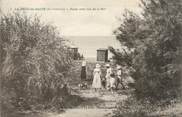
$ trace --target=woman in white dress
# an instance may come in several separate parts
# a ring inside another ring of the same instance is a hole
[[[101,89],[102,88],[101,79],[101,72],[100,65],[98,64],[96,64],[96,67],[93,72],[94,77],[93,80],[92,84],[92,88],[96,89],[94,90]]]

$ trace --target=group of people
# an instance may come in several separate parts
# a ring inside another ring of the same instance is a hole
[[[113,69],[109,64],[106,64],[106,73],[105,77],[101,77],[101,69],[99,64],[96,64],[96,66],[93,72],[93,77],[92,88],[96,89],[95,90],[103,88],[105,88],[105,89],[113,91],[118,89],[118,85],[121,84],[122,88],[124,89],[128,88],[128,82],[126,82],[130,79],[131,81],[131,77],[128,75],[128,71],[126,69],[122,69],[122,67],[118,65],[115,71],[114,67]],[[133,80],[132,82],[134,82]]]
[[[134,81],[129,74],[129,70],[124,67],[123,67],[119,65],[116,66],[118,67],[113,67],[109,64],[107,64],[105,65],[106,69],[106,73],[103,78],[101,69],[101,65],[100,64],[96,64],[95,69],[93,71],[93,75],[92,88],[94,88],[96,92],[99,89],[105,89],[113,91],[118,89],[119,84],[121,84],[121,87],[124,89],[128,88],[128,80],[130,83],[134,83]],[[85,78],[85,68],[86,70],[85,66],[86,66],[84,62],[83,61],[82,67],[82,71],[81,76],[82,80],[84,76]]]

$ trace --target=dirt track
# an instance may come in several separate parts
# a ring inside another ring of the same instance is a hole
[[[66,109],[65,112],[55,116],[55,115],[51,117],[110,117],[112,116],[112,112],[116,107],[116,103],[119,101],[126,99],[127,97],[126,95],[115,93],[117,92],[112,93],[108,91],[104,90],[105,91],[96,92],[91,90],[91,89],[88,89],[84,90],[77,90],[77,94],[83,98],[84,100],[85,101],[81,102],[79,106],[72,109]]]

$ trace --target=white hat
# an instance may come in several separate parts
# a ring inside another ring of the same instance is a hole
[[[118,64],[117,69],[121,69],[121,66],[119,65]]]
[[[82,66],[86,66],[86,61],[83,61],[82,64]]]
[[[110,64],[106,64],[106,67],[110,67]]]
[[[96,68],[100,68],[100,65],[98,64],[96,64]]]

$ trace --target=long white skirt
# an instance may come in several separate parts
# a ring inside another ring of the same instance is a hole
[[[100,75],[97,73],[94,75],[94,78],[92,84],[92,88],[102,88],[101,79]]]
[[[111,88],[115,88],[116,86],[116,79],[111,77],[110,80],[110,86]]]

